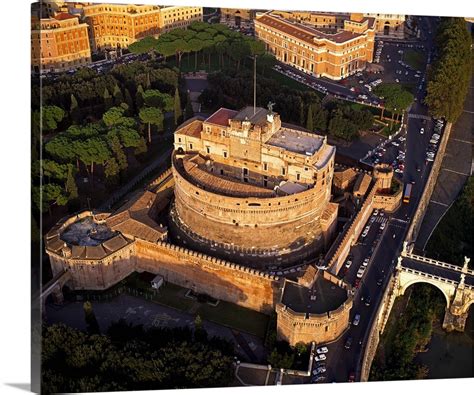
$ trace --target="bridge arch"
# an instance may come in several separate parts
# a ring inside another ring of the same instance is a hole
[[[446,310],[451,306],[451,302],[452,296],[447,292],[446,288],[441,287],[440,281],[433,280],[429,278],[418,277],[418,278],[408,280],[404,282],[400,281],[399,295],[403,295],[409,287],[417,283],[425,283],[435,287],[444,295],[446,302]],[[451,284],[446,284],[453,287],[453,295],[455,291],[455,287]]]

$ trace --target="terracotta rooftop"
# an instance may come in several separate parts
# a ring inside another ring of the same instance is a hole
[[[179,127],[176,131],[177,134],[187,135],[189,136],[196,137],[200,137],[200,135],[202,128],[202,122],[205,118],[197,116],[188,120]]]
[[[196,184],[207,190],[229,196],[248,197],[274,197],[275,195],[273,190],[251,184],[240,182],[229,177],[226,177],[221,175],[217,176],[201,168],[204,164],[204,160],[197,156],[185,156],[183,159],[182,164],[185,175]]]
[[[364,173],[361,173],[355,182],[353,191],[354,195],[364,196],[366,193],[370,185],[372,178],[368,175]]]
[[[59,20],[65,20],[75,18],[77,18],[77,16],[72,15],[68,13],[59,13],[54,16],[54,19]]]
[[[205,122],[215,124],[222,126],[228,126],[228,121],[233,117],[238,114],[238,111],[227,109],[225,108],[221,108],[218,110],[205,120]]]
[[[280,31],[294,38],[302,40],[315,46],[323,46],[323,43],[318,43],[319,40],[326,40],[338,43],[342,43],[360,36],[362,35],[346,31],[341,31],[335,34],[328,34],[309,26],[298,23],[294,23],[283,19],[277,16],[267,14],[257,19],[258,22]]]

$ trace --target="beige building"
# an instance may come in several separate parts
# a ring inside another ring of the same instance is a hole
[[[315,17],[312,23],[301,20],[299,12],[289,18],[293,13],[274,11],[259,15],[255,21],[255,33],[257,38],[265,42],[267,50],[275,55],[278,60],[302,71],[318,77],[325,77],[335,80],[339,80],[364,69],[367,63],[373,60],[375,29],[375,19],[358,14],[351,14],[350,18],[341,19],[338,15],[327,15],[319,19]]]
[[[376,36],[386,36],[398,38],[404,38],[405,20],[406,20],[405,15],[391,14],[380,14],[366,13],[365,16],[375,18],[376,24]]]
[[[89,42],[87,24],[79,22],[79,17],[66,13],[59,13],[54,16],[56,17],[40,19],[36,17],[32,17],[31,47],[31,54],[32,70],[36,72],[45,71],[51,71],[58,72],[86,65],[91,62],[91,52]]]
[[[158,36],[162,33],[177,28],[184,28],[194,21],[202,21],[202,7],[167,6],[141,5],[103,4],[92,4],[83,7],[83,12],[85,20],[89,26],[90,32],[91,48],[95,51],[107,48],[125,48],[134,42],[148,36]]]
[[[227,25],[231,27],[251,27],[256,14],[255,10],[244,9],[224,8],[220,8],[221,16],[220,22]]]
[[[337,205],[330,202],[334,164],[335,148],[327,143],[325,137],[306,132],[297,127],[282,123],[279,116],[270,109],[247,107],[240,111],[221,108],[205,120],[195,119],[187,122],[175,131],[175,149],[172,162],[175,181],[175,214],[173,218],[181,232],[199,236],[204,244],[213,245],[217,243],[224,249],[237,250],[246,261],[261,264],[268,258],[276,264],[282,264],[306,257],[328,244],[336,222]]]

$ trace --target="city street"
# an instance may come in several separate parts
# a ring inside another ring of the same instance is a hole
[[[429,173],[432,162],[425,162],[426,153],[433,127],[433,121],[424,121],[419,116],[428,116],[428,108],[421,103],[424,96],[424,89],[420,89],[416,95],[417,100],[408,111],[406,141],[405,140],[406,156],[403,178],[404,183],[414,181],[410,202],[401,206],[394,214],[390,216],[381,236],[377,243],[377,236],[380,231],[380,214],[376,219],[363,242],[359,242],[351,248],[350,255],[354,258],[350,269],[344,279],[349,283],[354,284],[356,273],[362,261],[366,258],[370,259],[360,285],[354,296],[354,302],[351,314],[352,321],[356,313],[360,314],[360,321],[357,326],[351,325],[340,339],[328,345],[328,350],[326,364],[327,369],[325,382],[347,382],[351,374],[355,375],[356,382],[360,379],[357,375],[365,340],[370,329],[371,322],[381,300],[387,281],[397,262],[410,221],[416,209]],[[390,163],[394,149],[387,150],[382,162]],[[433,18],[421,18],[423,24],[432,25]],[[352,337],[352,343],[349,349],[344,348],[348,337]],[[365,305],[366,297],[370,296],[370,306]],[[425,45],[431,48],[433,41],[426,41]],[[420,127],[425,127],[425,132],[420,134]],[[379,286],[377,282],[383,277],[383,283]],[[374,248],[373,254],[370,258],[371,248]]]

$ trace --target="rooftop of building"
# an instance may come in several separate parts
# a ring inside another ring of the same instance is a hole
[[[286,281],[281,302],[286,306],[299,313],[321,314],[335,310],[341,306],[348,298],[347,291],[318,274],[315,282],[312,288],[309,288],[290,281]]]
[[[275,193],[272,189],[247,183],[241,182],[232,178],[221,175],[216,175],[206,169],[206,160],[198,155],[185,155],[183,159],[175,162],[177,170],[181,170],[188,180],[205,190],[232,197],[274,197]]]
[[[308,155],[312,155],[320,149],[323,144],[324,137],[314,134],[304,133],[296,130],[285,128],[280,128],[266,143],[266,144],[285,149],[291,152]]]
[[[84,246],[95,246],[99,245],[103,242],[114,237],[117,233],[112,230],[104,223],[98,223],[90,216],[69,225],[61,234],[61,239],[71,245]]]
[[[247,106],[237,113],[232,119],[243,122],[244,121],[248,121],[252,124],[262,126],[266,124],[267,120],[267,114],[269,114],[269,110],[261,107],[256,107],[254,111],[254,106]]]
[[[206,119],[205,120],[206,123],[210,123],[222,126],[228,126],[229,124],[229,119],[231,119],[236,115],[238,114],[238,111],[233,110],[225,108],[220,108]]]
[[[71,19],[79,17],[74,15],[73,15],[69,13],[63,12],[62,13],[58,13],[54,15],[54,19],[59,20],[64,20]]]
[[[194,117],[187,120],[187,121],[180,125],[178,130],[179,134],[185,135],[193,137],[200,137],[201,132],[202,128],[202,123],[205,119],[206,118],[200,116],[196,116]]]
[[[346,30],[342,30],[333,34],[326,33],[313,27],[303,24],[286,20],[276,15],[266,14],[257,19],[260,23],[276,29],[285,33],[290,36],[297,38],[313,45],[320,46],[325,44],[319,44],[314,40],[328,40],[337,43],[343,43],[345,42],[361,36],[361,34],[351,32]]]

